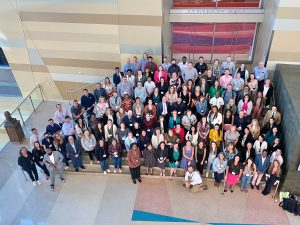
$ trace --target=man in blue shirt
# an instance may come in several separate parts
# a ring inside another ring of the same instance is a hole
[[[258,66],[254,67],[253,74],[254,72],[255,78],[258,82],[258,91],[263,91],[263,89],[264,81],[268,78],[267,74],[267,70],[264,66],[264,62],[262,61],[260,62],[259,62]]]
[[[87,89],[84,89],[83,92],[83,96],[81,98],[81,104],[84,108],[86,111],[88,119],[89,119],[91,113],[94,111],[95,99],[93,95],[94,94],[89,93]]]
[[[131,68],[134,75],[135,77],[137,75],[140,64],[139,63],[136,56],[134,56],[133,59],[133,63],[131,63]]]
[[[61,128],[58,124],[54,123],[53,119],[51,118],[48,120],[49,124],[48,126],[47,124],[46,131],[46,132],[50,134],[52,136],[53,136],[57,133],[61,131]]]
[[[99,101],[100,97],[106,97],[107,94],[105,89],[104,89],[100,83],[97,83],[96,86],[96,88],[93,93],[94,93],[95,101],[97,104]]]
[[[149,54],[145,53],[144,52],[143,57],[141,60],[141,66],[140,64],[142,72],[145,72],[145,66],[148,62],[148,55]]]
[[[132,70],[132,65],[130,61],[130,58],[127,58],[126,64],[123,66],[123,72],[126,73],[129,69]]]

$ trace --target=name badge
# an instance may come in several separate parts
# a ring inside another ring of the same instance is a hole
[[[148,146],[146,145],[148,144],[144,144],[144,147]]]
[[[123,137],[122,139],[124,142],[125,138],[125,137]]]
[[[181,112],[178,112],[178,114],[181,114]]]
[[[232,175],[235,175],[235,172],[232,172]]]
[[[160,160],[163,160],[163,157],[160,157]]]
[[[162,96],[164,93],[165,92],[161,92]]]
[[[104,154],[103,157],[106,157],[106,154]]]
[[[147,129],[147,132],[150,132],[150,129]]]
[[[139,135],[137,132],[136,136],[140,136]]]
[[[186,102],[184,99],[183,103],[187,103]]]
[[[125,92],[124,91],[124,95],[129,93]]]
[[[129,124],[129,126],[133,126],[133,124]]]

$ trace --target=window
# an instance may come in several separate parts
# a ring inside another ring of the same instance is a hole
[[[260,0],[173,0],[173,7],[176,8],[258,8],[260,5]]]
[[[190,61],[198,61],[199,56],[203,56],[207,62],[211,62],[216,58],[220,60],[225,60],[228,55],[232,57],[234,61],[252,61],[252,51],[254,39],[255,39],[256,23],[173,23],[173,38],[172,47],[173,57],[180,60],[182,56],[186,56]]]

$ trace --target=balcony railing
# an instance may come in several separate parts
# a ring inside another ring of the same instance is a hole
[[[21,103],[11,112],[11,116],[16,119],[19,120],[23,128],[26,127],[26,122],[33,112],[35,112],[37,108],[44,100],[44,98],[40,84],[34,88],[34,89],[29,95],[25,97]],[[4,147],[9,141],[9,138],[4,127],[4,125],[5,121],[0,124],[0,152]]]

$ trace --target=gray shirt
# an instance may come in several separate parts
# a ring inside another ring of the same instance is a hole
[[[182,76],[185,83],[187,83],[190,79],[194,81],[194,83],[197,78],[197,74],[198,75],[197,71],[194,67],[190,69],[188,68],[186,68],[183,72]]]

